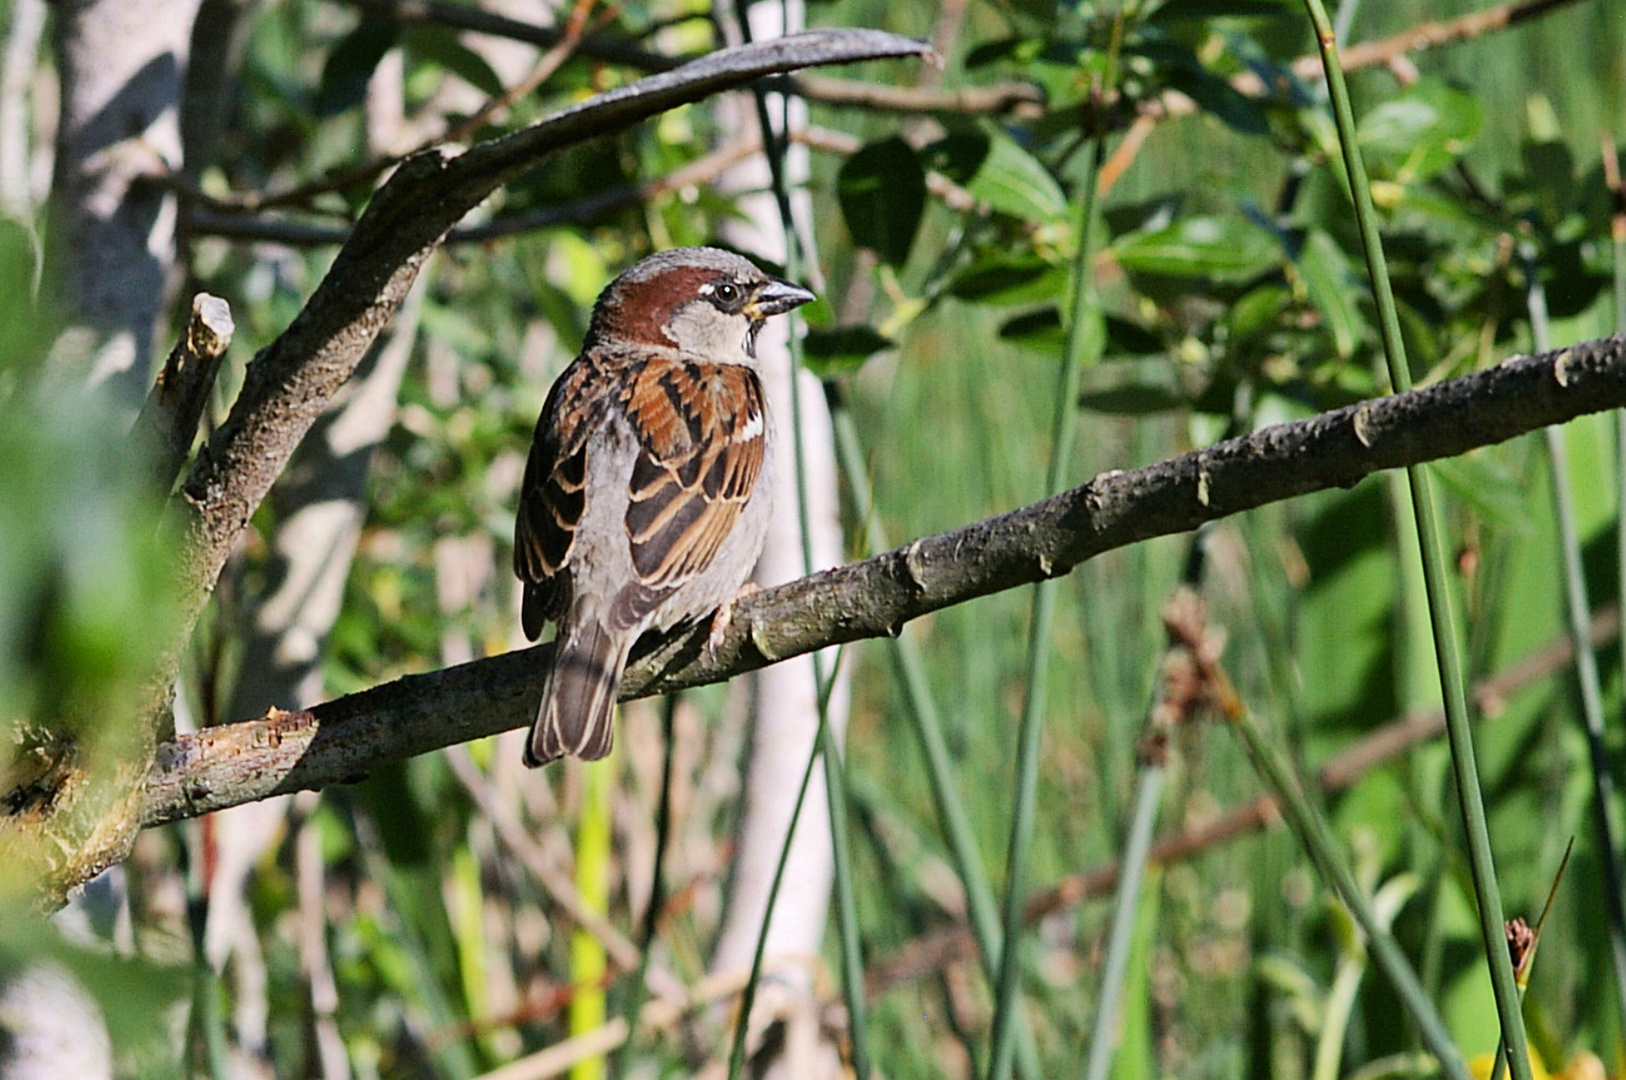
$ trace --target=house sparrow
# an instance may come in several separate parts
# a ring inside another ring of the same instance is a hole
[[[774,434],[757,369],[756,340],[764,320],[815,299],[808,289],[770,277],[741,256],[710,248],[684,248],[650,255],[620,275],[597,299],[581,353],[553,385],[537,426],[523,481],[516,524],[515,569],[523,584],[522,624],[529,639],[537,639],[546,621],[559,621],[556,647],[523,760],[533,768],[570,754],[594,761],[610,753],[613,707],[630,648],[646,629],[665,630],[718,609],[722,621],[760,555],[770,511]]]

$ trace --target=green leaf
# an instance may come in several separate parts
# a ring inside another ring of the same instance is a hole
[[[1204,111],[1212,115],[1240,134],[1265,135],[1270,130],[1264,106],[1258,101],[1243,94],[1234,88],[1229,81],[1205,67],[1175,67],[1166,71],[1168,85],[1186,95]]]
[[[851,324],[830,328],[809,330],[803,342],[804,365],[822,380],[857,370],[871,356],[878,352],[894,347],[894,342],[866,324]]]
[[[1085,391],[1080,394],[1079,405],[1083,409],[1106,414],[1129,416],[1141,416],[1172,411],[1189,406],[1190,402],[1187,397],[1168,385],[1155,383],[1127,383],[1116,386]]]
[[[1268,331],[1279,324],[1282,315],[1291,302],[1291,295],[1288,289],[1278,282],[1270,281],[1250,290],[1231,304],[1225,315],[1225,323],[1229,340],[1235,345],[1243,343],[1257,335]]]
[[[958,274],[949,288],[949,294],[959,299],[983,303],[1007,305],[1054,299],[1065,285],[1065,270],[1033,255],[996,255],[973,264]]]
[[[1012,317],[999,327],[998,336],[1003,340],[1044,352],[1059,354],[1065,343],[1065,333],[1058,308],[1050,306]]]
[[[1159,336],[1145,326],[1127,319],[1109,315],[1106,320],[1108,354],[1119,356],[1144,356],[1160,354],[1165,350],[1164,342]]]
[[[1433,177],[1451,165],[1477,136],[1482,122],[1482,107],[1476,97],[1436,79],[1421,80],[1400,96],[1380,104],[1362,119],[1357,134],[1362,147],[1398,180],[1409,183]]]
[[[1242,282],[1277,264],[1281,253],[1276,238],[1261,227],[1240,216],[1204,216],[1187,218],[1152,232],[1127,235],[1113,246],[1118,263],[1128,271],[1158,276],[1212,279],[1216,281]]]
[[[1573,200],[1574,178],[1574,160],[1569,148],[1564,143],[1527,141],[1520,146],[1523,174],[1509,179],[1504,183],[1513,212],[1531,214],[1550,229],[1562,220]]]
[[[1329,234],[1320,229],[1312,229],[1306,237],[1299,254],[1297,266],[1311,302],[1321,314],[1333,337],[1335,350],[1341,359],[1352,356],[1361,334],[1362,322],[1356,300],[1362,288],[1346,255]]]
[[[966,187],[972,195],[998,212],[1029,221],[1048,222],[1063,217],[1066,210],[1066,198],[1059,184],[1042,163],[1002,132],[990,136],[988,153]]]
[[[1158,8],[1147,17],[1147,22],[1152,24],[1184,21],[1205,20],[1224,17],[1258,17],[1279,18],[1292,14],[1284,0],[1170,0]]]
[[[976,129],[952,133],[921,149],[921,157],[928,169],[940,173],[957,184],[965,185],[971,181],[988,157],[991,141],[987,135]]]
[[[500,78],[484,57],[464,45],[456,33],[444,28],[419,24],[406,27],[403,33],[403,45],[414,57],[431,63],[450,72],[487,95],[494,96],[502,94],[505,89]]]
[[[862,147],[843,164],[838,175],[837,192],[843,215],[855,243],[875,251],[884,262],[896,266],[905,262],[921,219],[926,201],[925,172],[913,149],[900,138],[895,137]]]
[[[324,117],[336,115],[360,104],[365,96],[367,85],[380,60],[399,41],[399,28],[395,20],[367,13],[355,29],[338,42],[330,53],[324,66],[314,107],[318,115]]]
[[[1043,46],[1042,39],[1014,36],[985,42],[974,47],[966,55],[964,66],[968,71],[1009,59],[1018,61],[1036,54]]]

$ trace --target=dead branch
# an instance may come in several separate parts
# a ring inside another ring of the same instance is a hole
[[[167,496],[190,451],[220,363],[230,345],[236,330],[228,303],[205,292],[193,298],[190,318],[181,337],[172,350],[137,419],[132,436],[152,453],[155,487]]]

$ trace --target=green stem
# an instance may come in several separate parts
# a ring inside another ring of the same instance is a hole
[[[1368,951],[1418,1026],[1424,1044],[1436,1058],[1448,1080],[1467,1080],[1468,1072],[1458,1050],[1403,952],[1377,917],[1368,898],[1360,888],[1326,821],[1305,795],[1289,764],[1266,738],[1249,712],[1243,709],[1229,719],[1231,729],[1238,734],[1253,765],[1281,805],[1291,828],[1327,883],[1333,887],[1366,936]]]
[[[988,1073],[989,1080],[1005,1080],[1010,1074],[1016,1016],[1029,856],[1036,812],[1038,773],[1050,654],[1050,641],[1058,583],[1052,578],[1034,587],[1026,678],[1027,694],[1019,729],[1016,799],[1011,826],[1004,910],[1004,932]],[[1083,366],[1099,357],[1102,346],[1098,306],[1093,287],[1091,261],[1103,140],[1093,139],[1079,209],[1078,243],[1072,270],[1072,296],[1065,357],[1058,377],[1052,427],[1052,452],[1046,480],[1046,494],[1058,492],[1065,482],[1072,458],[1077,426],[1079,390]]]
[[[1592,805],[1602,870],[1610,949],[1618,1006],[1623,1010],[1621,1030],[1626,1031],[1626,900],[1623,896],[1620,852],[1611,809],[1616,801],[1604,737],[1603,705],[1597,661],[1592,642],[1580,537],[1570,490],[1565,437],[1562,427],[1552,426],[1544,430],[1544,443],[1549,463],[1565,590],[1566,609],[1582,706],[1580,717],[1588,750],[1593,793]],[[1532,251],[1522,251],[1526,274],[1528,303],[1534,346],[1539,350],[1549,349],[1551,337],[1545,294]]]
[[[1440,671],[1455,784],[1466,833],[1484,951],[1489,966],[1498,1015],[1515,1080],[1531,1080],[1520,1001],[1505,940],[1504,917],[1479,781],[1465,693],[1459,643],[1449,585],[1447,556],[1431,474],[1421,465],[1408,469],[1436,652]],[[1411,378],[1364,164],[1356,141],[1354,120],[1333,31],[1321,0],[1303,0],[1317,36],[1368,269],[1380,319],[1380,329],[1393,389],[1399,393],[1411,389]]]
[[[986,977],[994,983],[1002,940],[997,903],[983,863],[969,815],[954,783],[954,766],[943,732],[940,716],[920,652],[908,629],[889,641],[889,649],[908,715],[924,758],[935,809],[942,826],[951,861],[965,891],[967,911]],[[877,510],[864,464],[865,459],[852,416],[837,384],[824,384],[834,429],[837,461],[855,510],[864,546],[871,555],[891,549]],[[1024,1080],[1039,1080],[1041,1073],[1031,1029],[1025,1015],[1017,1017],[1016,1072]]]
[[[1085,1072],[1086,1080],[1106,1080],[1113,1058],[1119,1028],[1118,1015],[1129,960],[1134,948],[1134,929],[1153,837],[1166,769],[1160,761],[1150,760],[1142,765],[1129,829],[1121,860],[1118,886]]]

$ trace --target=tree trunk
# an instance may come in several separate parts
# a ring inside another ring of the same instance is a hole
[[[54,228],[52,280],[63,289],[71,326],[57,350],[62,359],[82,364],[92,384],[105,385],[133,416],[148,390],[153,339],[167,273],[174,262],[176,198],[149,178],[181,170],[179,108],[190,34],[199,0],[64,0],[56,6],[55,47],[62,88],[53,188]]]

